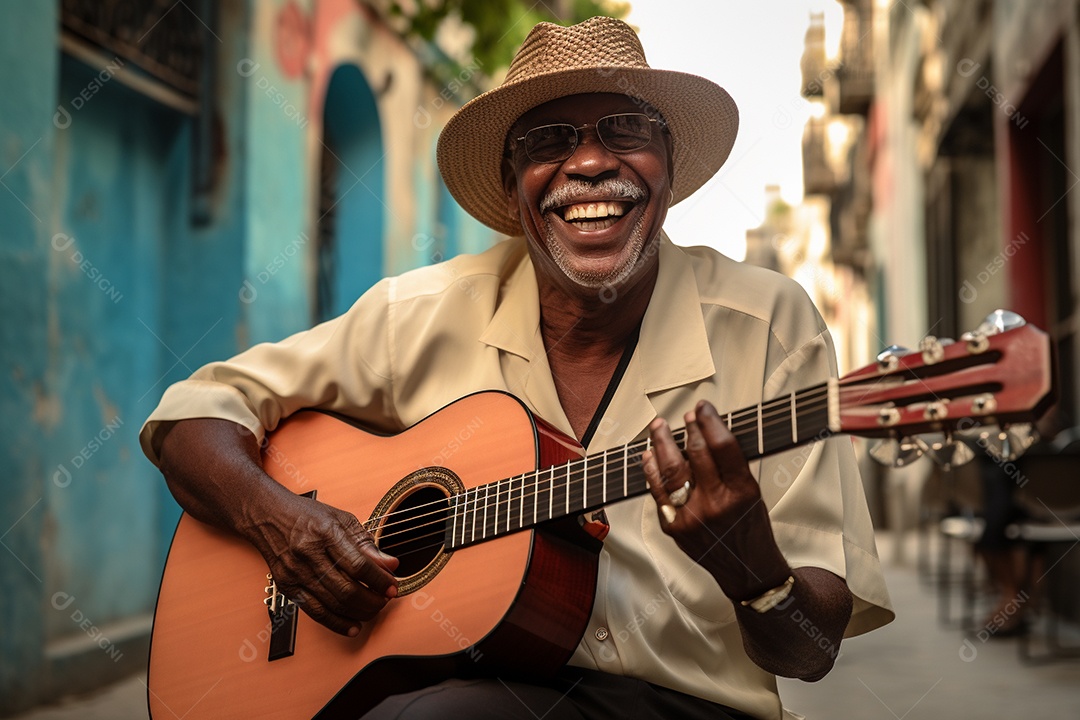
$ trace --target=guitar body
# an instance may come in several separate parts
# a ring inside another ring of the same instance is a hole
[[[268,569],[262,557],[247,543],[184,515],[178,525],[162,580],[154,622],[148,681],[148,702],[153,718],[270,718],[356,718],[390,694],[416,689],[449,677],[497,673],[500,677],[553,672],[566,662],[579,641],[591,612],[599,546],[570,517],[543,530],[519,532],[446,553],[409,570],[408,593],[391,601],[376,619],[363,625],[359,638],[341,637],[297,611],[292,655],[268,660],[273,626],[267,604]],[[263,458],[268,473],[297,494],[316,491],[318,501],[352,512],[380,536],[373,510],[393,510],[417,488],[426,488],[424,499],[439,491],[424,473],[424,468],[444,468],[466,489],[579,457],[579,445],[532,416],[518,400],[504,393],[484,392],[461,399],[396,436],[376,436],[329,415],[305,410],[289,418],[264,443]],[[393,554],[390,543],[378,542]]]

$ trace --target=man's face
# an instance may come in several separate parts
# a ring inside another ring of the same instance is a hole
[[[504,177],[510,213],[519,218],[541,272],[548,274],[561,284],[567,278],[580,288],[617,287],[641,276],[657,262],[654,250],[670,199],[670,141],[658,123],[650,123],[651,139],[644,147],[627,152],[613,152],[600,141],[595,125],[602,117],[623,113],[643,113],[642,105],[626,96],[615,94],[583,94],[550,101],[525,113],[510,131],[512,154]],[[567,123],[578,129],[578,144],[572,155],[558,162],[535,162],[528,157],[523,142],[515,141],[531,129],[557,123]],[[659,117],[647,108],[643,110],[652,117]]]

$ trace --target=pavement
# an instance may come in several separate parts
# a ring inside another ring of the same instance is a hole
[[[778,685],[786,706],[812,720],[920,720],[1018,718],[1025,720],[1058,720],[1080,718],[1080,660],[1062,660],[1032,664],[1020,661],[1016,638],[997,638],[986,632],[964,633],[956,627],[945,627],[937,620],[937,592],[919,577],[912,566],[886,564],[886,578],[898,617],[884,628],[844,642],[832,673],[817,683],[781,679]],[[68,698],[19,716],[15,720],[114,720],[147,718],[145,676],[134,676],[84,697]],[[889,536],[881,535],[878,548],[882,557],[891,557]],[[1080,644],[1080,637],[1070,637],[1071,641]]]

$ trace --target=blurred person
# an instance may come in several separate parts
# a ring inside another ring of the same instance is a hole
[[[729,94],[708,79],[649,67],[635,32],[622,21],[599,17],[568,28],[541,22],[527,36],[502,85],[462,106],[441,133],[437,157],[446,185],[467,212],[511,238],[480,255],[464,256],[379,282],[342,316],[275,344],[261,344],[225,362],[211,363],[168,390],[140,434],[145,453],[159,467],[178,502],[191,516],[248,540],[264,557],[279,588],[315,620],[348,637],[398,599],[397,559],[382,552],[354,514],[286,491],[261,469],[260,442],[288,416],[304,407],[338,412],[382,433],[401,432],[461,396],[481,390],[506,390],[593,453],[648,434],[654,448],[640,456],[651,494],[615,503],[586,521],[604,541],[589,627],[559,674],[506,683],[496,679],[455,679],[383,701],[367,718],[607,718],[611,717],[798,718],[779,701],[775,675],[818,680],[831,669],[842,639],[884,625],[892,616],[851,442],[838,436],[748,463],[718,412],[785,396],[837,375],[831,338],[819,314],[797,283],[767,270],[736,263],[707,248],[677,248],[662,231],[667,209],[705,184],[724,163],[735,140],[739,114]],[[669,422],[687,425],[687,453],[674,443]]]

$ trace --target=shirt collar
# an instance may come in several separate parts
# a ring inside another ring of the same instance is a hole
[[[645,393],[653,393],[698,381],[714,375],[715,369],[703,314],[702,303],[690,257],[670,241],[666,234],[662,232],[660,246],[660,268],[656,285],[643,321],[639,345],[635,355],[635,362],[640,363]]]
[[[516,246],[509,250],[502,274],[503,280],[497,307],[487,327],[479,339],[486,344],[529,360],[538,352],[543,353],[543,343],[540,337],[538,287],[533,266],[523,237],[516,237],[503,241]]]
[[[644,318],[639,342],[633,363],[639,366],[645,393],[652,393],[687,384],[712,376],[715,371],[702,311],[702,304],[690,258],[662,232],[659,246],[660,268],[656,285]],[[509,253],[504,293],[490,322],[480,338],[482,342],[531,361],[545,350],[540,336],[538,290],[534,269],[522,237],[505,241],[521,245]]]

